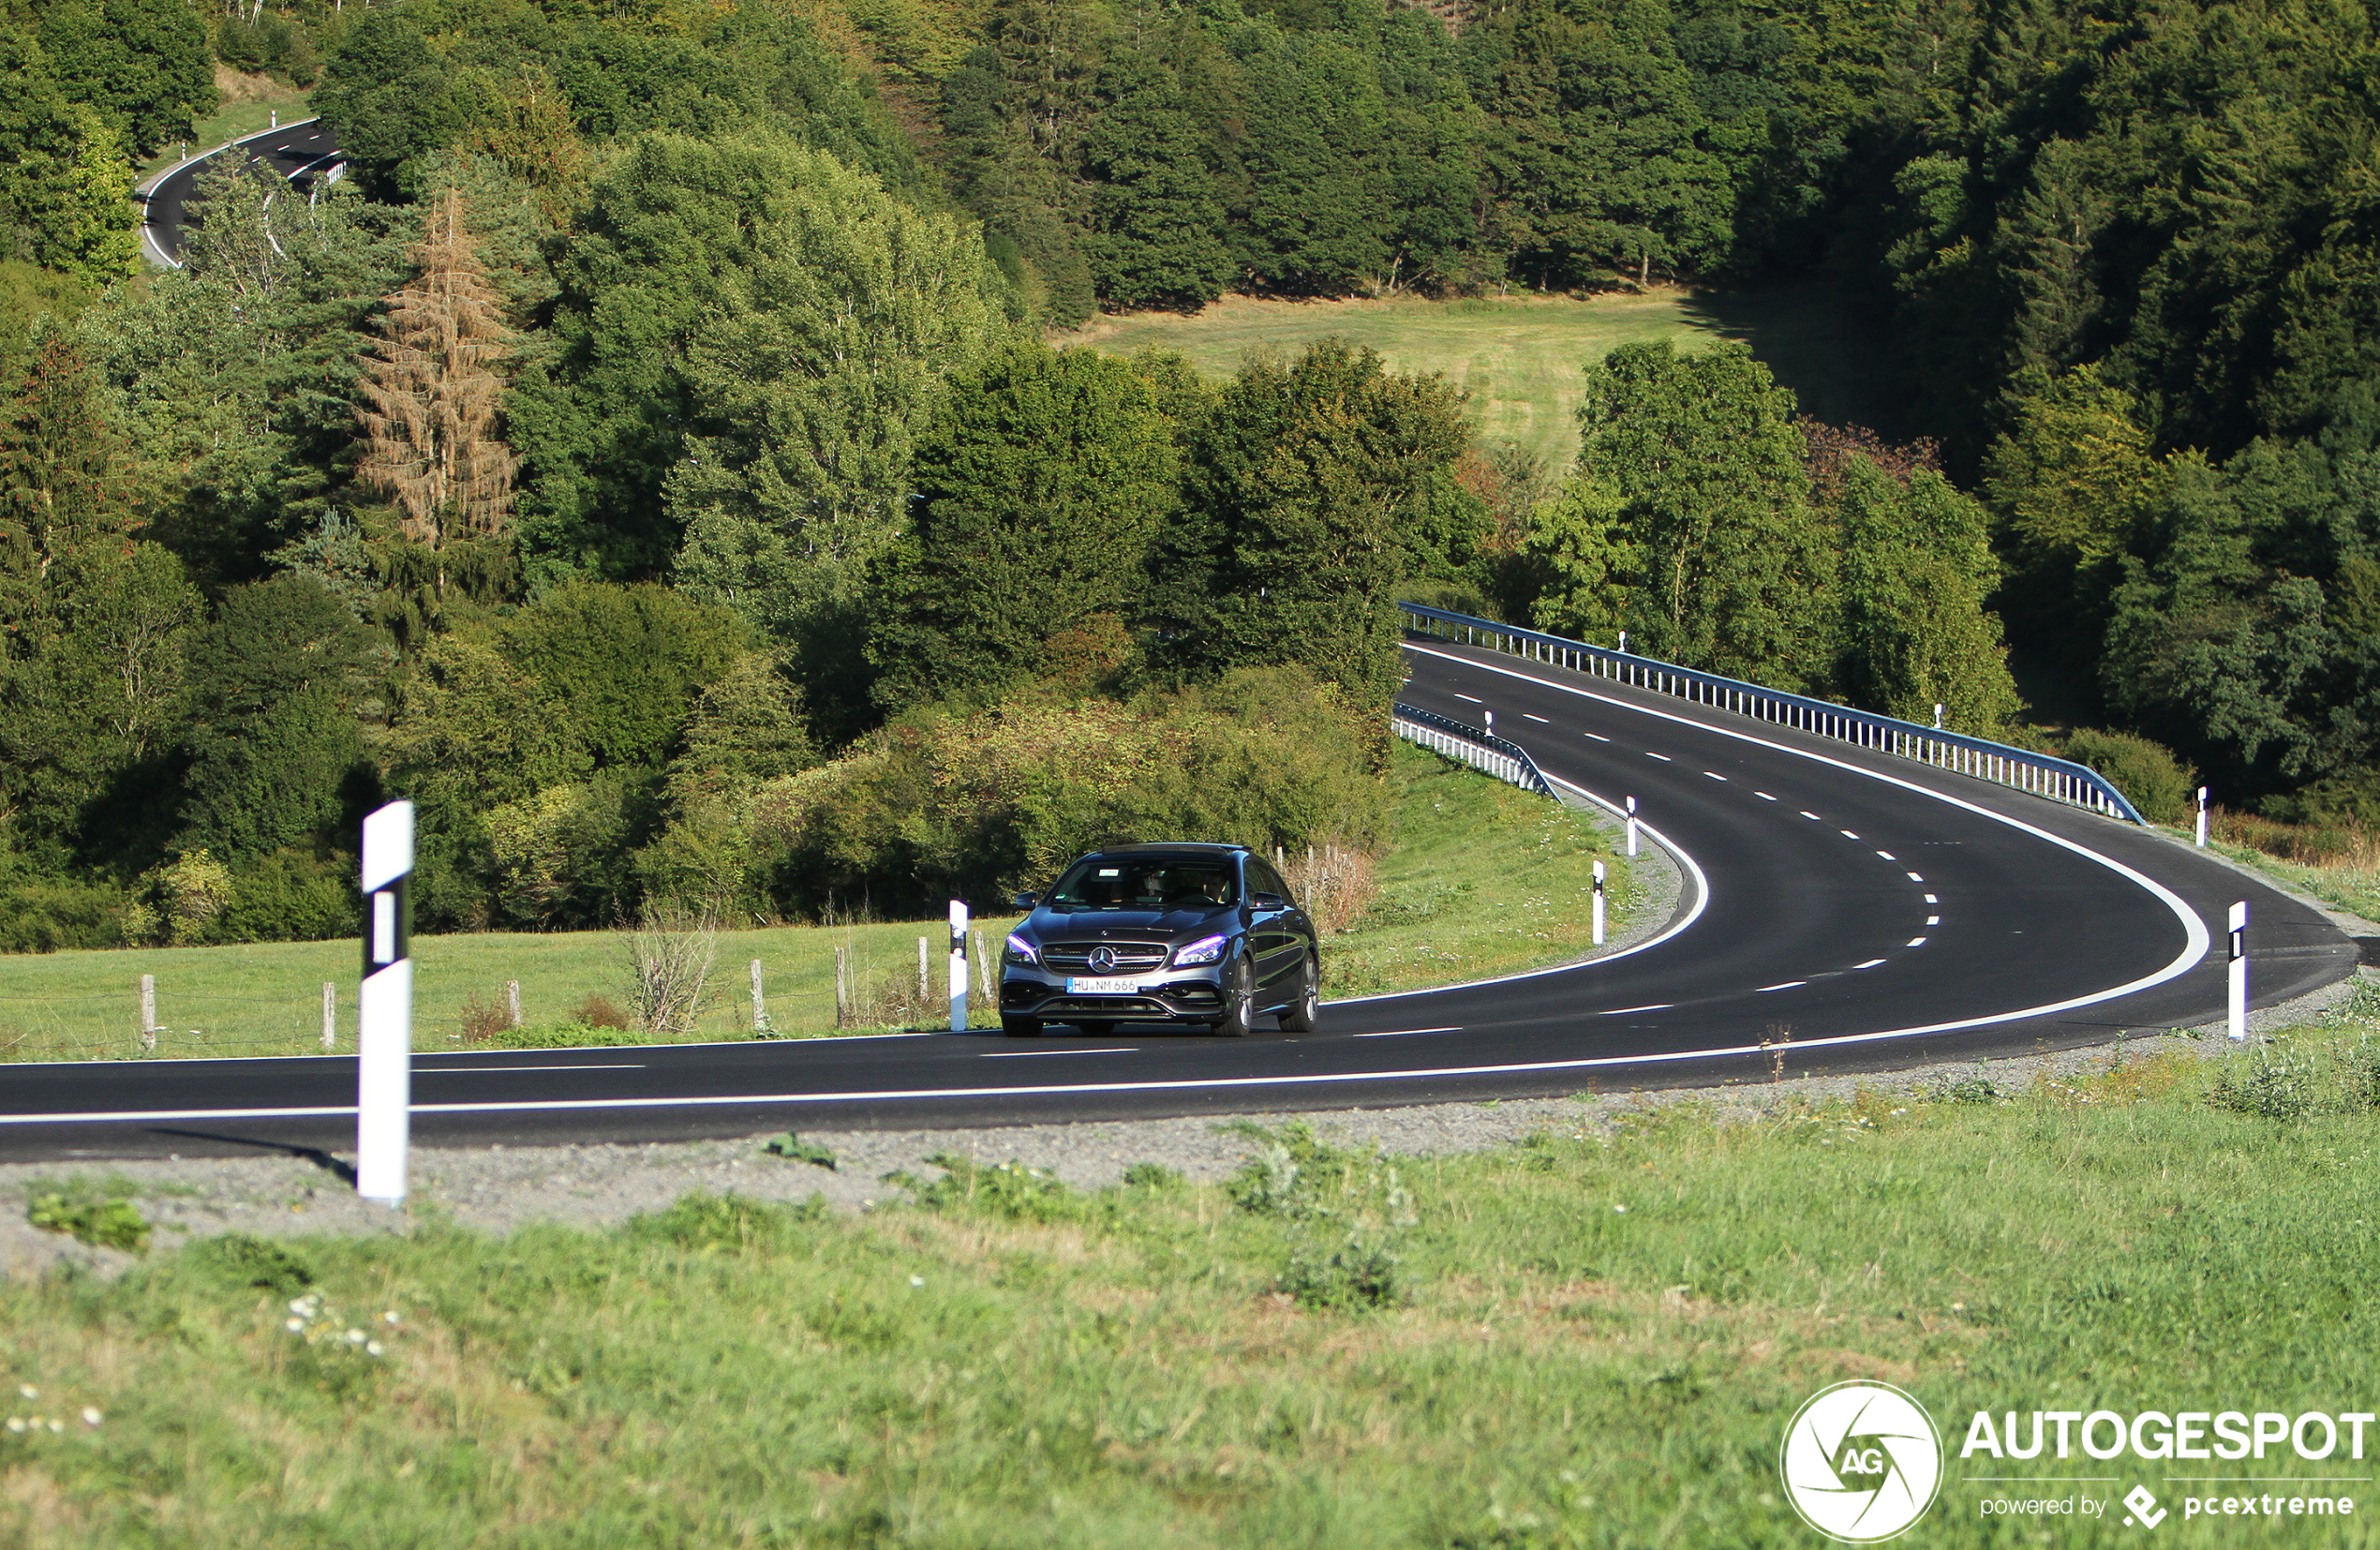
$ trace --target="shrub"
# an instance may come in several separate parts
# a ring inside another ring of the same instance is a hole
[[[1152,1161],[1144,1161],[1127,1165],[1123,1173],[1122,1182],[1126,1187],[1154,1190],[1168,1190],[1179,1187],[1184,1181],[1183,1173]]]
[[[637,1028],[660,1037],[678,1037],[691,1031],[701,1006],[706,981],[716,962],[717,916],[710,908],[692,909],[672,902],[648,902],[640,912],[637,926],[624,934],[623,948],[631,974],[631,1007]]]
[[[2080,727],[2064,738],[2061,757],[2090,768],[2114,783],[2151,823],[2176,823],[2190,815],[2195,784],[2192,772],[2162,745],[2129,734]]]
[[[465,1043],[484,1044],[497,1039],[513,1029],[508,1004],[486,998],[475,991],[466,997],[460,1016],[460,1037]]]
[[[1378,890],[1376,864],[1372,854],[1333,844],[1306,847],[1302,857],[1285,856],[1280,870],[1299,902],[1314,921],[1318,933],[1331,934],[1349,930],[1371,907]]]
[[[632,1027],[628,1017],[611,999],[600,994],[589,994],[573,1015],[573,1022],[588,1029],[627,1031]]]
[[[28,1207],[27,1219],[36,1229],[71,1236],[84,1244],[135,1253],[145,1252],[152,1229],[129,1200],[119,1197],[103,1200],[78,1199],[68,1193],[55,1192],[37,1197]]]

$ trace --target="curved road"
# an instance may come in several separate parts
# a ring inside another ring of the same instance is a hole
[[[185,159],[135,190],[145,209],[142,226],[142,254],[155,263],[179,268],[189,205],[200,175],[219,157],[236,155],[257,159],[305,192],[314,177],[329,173],[339,163],[335,136],[328,125],[319,118],[299,121],[241,139]]]
[[[1431,642],[1408,645],[1406,700],[1476,724],[1482,708],[1554,778],[1606,797],[1637,795],[1645,819],[1693,863],[1676,920],[1649,945],[1595,962],[1438,991],[1331,1004],[1320,1035],[1231,1041],[1172,1034],[1010,1041],[994,1033],[557,1051],[422,1055],[415,1064],[413,1135],[424,1144],[674,1139],[808,1126],[915,1126],[1366,1105],[1768,1080],[1770,1030],[1791,1029],[1788,1072],[1873,1070],[2106,1042],[2120,1032],[2203,1023],[2223,1015],[2223,915],[2233,899],[2251,900],[2254,999],[2268,1006],[2353,973],[2358,947],[2315,913],[2158,835],[2002,788],[1730,714],[1485,651]],[[0,1158],[350,1147],[353,1134],[353,1056],[16,1066],[0,1098]]]

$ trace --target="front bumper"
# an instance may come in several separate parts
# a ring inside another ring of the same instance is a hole
[[[1069,991],[1067,975],[1027,965],[1004,965],[999,1002],[1002,1014],[1076,1023],[1101,1021],[1212,1022],[1224,1014],[1220,967],[1171,968],[1141,976],[1140,991],[1134,994],[1078,994]]]

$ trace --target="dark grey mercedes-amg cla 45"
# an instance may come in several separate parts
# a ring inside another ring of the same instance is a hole
[[[1016,903],[1031,912],[1004,943],[1000,1002],[1003,1028],[1009,1036],[1034,1036],[1049,1021],[1101,1028],[1134,1022],[1197,1023],[1227,1036],[1245,1036],[1256,1019],[1271,1015],[1287,1033],[1313,1032],[1318,1016],[1319,963],[1315,928],[1266,858],[1240,845],[1181,842],[1116,846],[1090,854],[1073,864],[1045,895],[1019,895]]]

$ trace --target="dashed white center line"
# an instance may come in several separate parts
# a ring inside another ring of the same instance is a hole
[[[1875,853],[1880,857],[1888,860],[1897,860],[1897,858],[1892,853],[1880,849]]]
[[[1871,960],[1852,966],[1853,970],[1863,970],[1883,965],[1887,961],[1880,958]]]
[[[1708,778],[1724,782],[1729,778],[1710,771],[1702,772]]]
[[[1935,894],[1928,892],[1924,895],[1924,902],[1929,904],[1939,904],[1939,900]]]
[[[1409,1030],[1404,1030],[1378,1032],[1353,1036],[1359,1037],[1406,1036],[1462,1031],[1459,1026],[1451,1026]]]
[[[1609,1016],[1625,1015],[1633,1013],[1670,1008],[1675,1004],[1652,1004],[1652,1005],[1608,1010],[1600,1014]]]
[[[1857,840],[1862,837],[1853,831],[1846,830],[1837,831],[1845,837]]]
[[[1910,941],[1906,946],[1910,947],[1913,947],[1925,945],[1927,938],[1922,935]]]
[[[1807,980],[1796,980],[1779,984],[1758,988],[1754,993],[1763,993],[1807,985]]]
[[[1647,751],[1644,756],[1664,762],[1674,762],[1668,756]]]
[[[1930,915],[1926,923],[1929,927],[1940,925],[1941,917],[1938,915]]]
[[[1456,697],[1475,704],[1484,703],[1479,697],[1466,694],[1457,692]]]
[[[1097,1054],[1120,1052],[1138,1052],[1133,1047],[1108,1047],[1110,1048],[1008,1051],[983,1054],[980,1058],[1020,1058],[1074,1054]]]
[[[1911,871],[1906,873],[1910,880],[1922,883],[1924,880],[1923,875]]]
[[[1548,718],[1528,713],[1523,713],[1524,718],[1545,724],[1552,724]]]
[[[1754,795],[1762,799],[1775,801],[1778,799],[1769,794],[1755,790]]]
[[[1610,742],[1611,738],[1602,735],[1587,732],[1584,736],[1595,740]]]
[[[1815,821],[1822,821],[1818,814],[1803,810],[1801,815],[1808,819]]]

